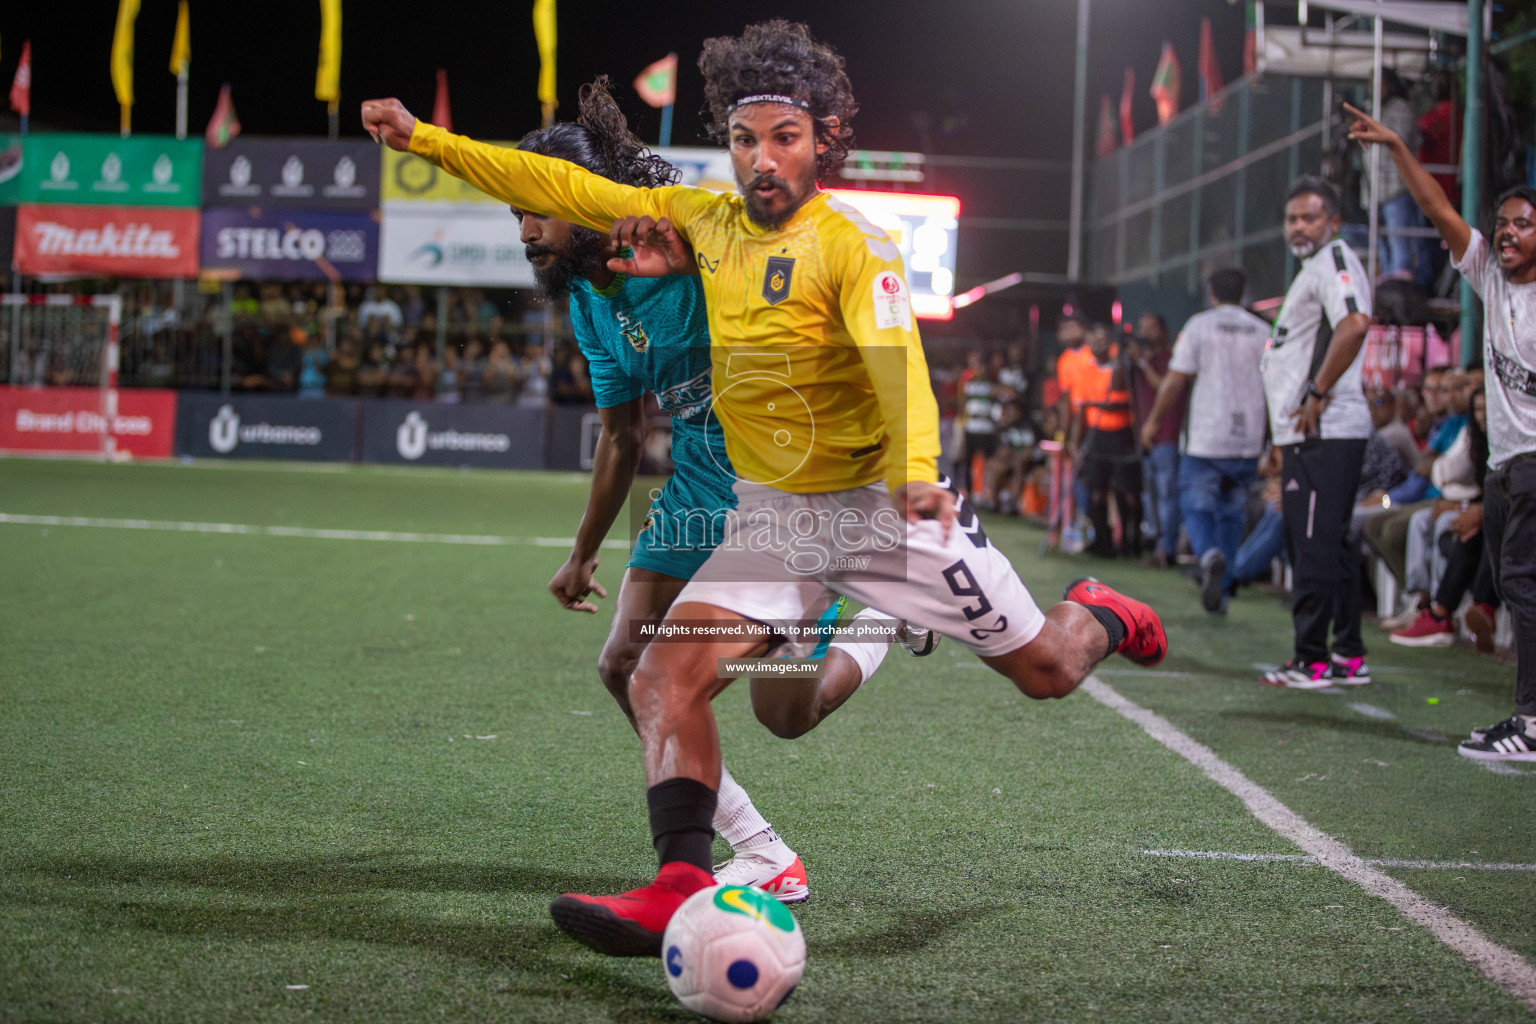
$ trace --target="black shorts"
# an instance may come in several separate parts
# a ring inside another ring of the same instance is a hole
[[[1110,489],[1121,492],[1139,494],[1142,489],[1142,467],[1133,431],[1129,428],[1107,431],[1095,429],[1088,430],[1083,440],[1080,476],[1083,482],[1090,490],[1099,491]]]
[[[998,437],[996,433],[974,432],[964,432],[964,446],[966,459],[972,458],[978,451],[989,458],[995,454],[998,448]]]

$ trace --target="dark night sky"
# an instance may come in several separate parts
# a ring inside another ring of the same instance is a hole
[[[783,0],[772,7],[679,1],[663,5],[559,2],[558,85],[562,115],[571,114],[577,85],[606,72],[620,85],[619,98],[642,137],[656,138],[660,115],[637,99],[627,85],[642,66],[674,49],[682,69],[673,144],[702,144],[702,86],[695,63],[703,38],[739,32],[747,21],[774,16],[803,20],[844,54],[862,111],[855,123],[860,147],[879,149],[923,149],[918,123],[927,115],[930,153],[1067,159],[1070,155],[1075,0],[958,0],[948,3]],[[531,25],[531,2],[344,0],[341,132],[360,135],[356,104],[365,97],[397,95],[419,115],[431,115],[436,67],[448,69],[455,130],[485,138],[512,138],[537,125],[537,56]],[[211,114],[221,82],[229,81],[245,134],[324,134],[325,110],[313,97],[320,6],[313,0],[280,0],[259,4],[192,0],[191,131],[200,133]],[[0,4],[0,83],[9,84],[24,38],[33,41],[33,121],[35,129],[115,131],[118,115],[107,68],[116,0]],[[1143,130],[1156,120],[1148,89],[1163,39],[1173,42],[1182,61],[1185,104],[1196,96],[1199,18],[1210,15],[1225,81],[1240,75],[1244,7],[1221,0],[1093,0],[1088,115],[1092,123],[1102,94],[1118,99],[1124,66],[1136,70],[1136,125]],[[135,132],[172,132],[175,82],[167,67],[176,11],[176,0],[143,0],[137,27]],[[1022,189],[993,190],[987,183],[962,179],[929,183],[960,192],[970,215],[1059,219],[1065,217],[1066,180],[1045,177]],[[1016,234],[995,242],[1018,252],[1000,258],[1012,267],[1059,272],[1064,263],[1064,238]],[[960,285],[975,283],[962,248]],[[0,131],[15,123],[0,115]]]

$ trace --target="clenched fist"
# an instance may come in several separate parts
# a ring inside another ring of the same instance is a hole
[[[377,142],[399,151],[407,151],[417,120],[397,98],[363,101],[361,108],[363,125],[368,134]]]

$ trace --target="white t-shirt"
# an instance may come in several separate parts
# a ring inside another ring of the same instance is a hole
[[[1497,468],[1515,455],[1536,451],[1536,283],[1514,284],[1508,281],[1483,235],[1474,228],[1468,247],[1456,266],[1485,304],[1484,344],[1485,382],[1490,468]]]
[[[1372,312],[1371,293],[1367,276],[1356,255],[1342,239],[1335,239],[1307,258],[1288,291],[1261,364],[1274,444],[1291,446],[1304,440],[1291,418],[1306,396],[1308,385],[1322,363],[1335,328],[1346,316],[1359,312],[1369,317]],[[1354,360],[1330,390],[1330,399],[1320,419],[1319,434],[1324,439],[1368,439],[1373,429],[1361,382],[1364,347],[1363,343]]]
[[[1178,337],[1167,369],[1194,376],[1183,452],[1207,459],[1256,458],[1261,454],[1265,440],[1264,381],[1259,368],[1270,326],[1238,305],[1223,304],[1189,318]]]

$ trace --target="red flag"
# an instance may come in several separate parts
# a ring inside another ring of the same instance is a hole
[[[1101,104],[1096,151],[1098,157],[1105,157],[1113,153],[1118,145],[1115,129],[1115,123],[1109,96],[1103,96]]]
[[[1132,110],[1134,79],[1133,68],[1126,66],[1124,76],[1124,83],[1119,106],[1120,129],[1123,142],[1128,145],[1134,137]]]
[[[1219,113],[1221,107],[1221,102],[1217,95],[1223,89],[1223,84],[1220,67],[1215,53],[1209,17],[1202,17],[1200,42],[1199,71],[1201,98],[1210,102],[1211,111]]]
[[[1159,124],[1165,125],[1177,114],[1181,84],[1181,71],[1179,62],[1171,43],[1165,41],[1150,90],[1157,107]]]
[[[640,97],[650,106],[660,108],[672,105],[675,101],[677,73],[677,54],[671,53],[665,57],[649,65],[640,72],[633,84]]]
[[[205,131],[205,138],[208,146],[216,149],[225,147],[240,133],[241,127],[233,105],[230,85],[226,82],[221,88],[215,111]]]
[[[437,79],[436,92],[431,123],[448,131],[452,130],[447,74],[445,69],[439,68],[437,72]]]
[[[30,112],[30,95],[31,73],[30,39],[24,43],[9,95],[10,108],[23,117],[28,117]]]

